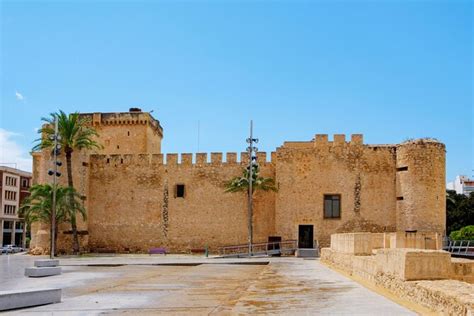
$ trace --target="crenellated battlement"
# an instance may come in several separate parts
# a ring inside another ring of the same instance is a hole
[[[146,112],[136,111],[131,112],[104,113],[96,112],[98,113],[81,113],[81,117],[86,118],[90,121],[92,125],[97,126],[132,125],[148,125],[163,138],[163,129],[160,124],[160,122],[153,117],[150,113]]]
[[[350,140],[346,142],[346,135],[342,134],[334,134],[331,142],[327,134],[316,134],[314,138],[310,141],[290,141],[284,142],[283,147],[287,148],[291,148],[300,149],[317,147],[326,146],[339,146],[350,145],[354,146],[363,145],[363,134],[352,134]]]
[[[220,152],[213,152],[209,154],[207,153],[183,153],[179,154],[175,153],[161,154],[111,154],[107,155],[95,154],[90,156],[90,164],[97,166],[105,166],[110,165],[114,166],[123,165],[153,165],[157,166],[161,165],[172,166],[179,166],[228,165],[247,165],[249,161],[248,154],[247,152],[241,152],[238,160],[238,153],[234,152],[229,152],[225,154]],[[257,161],[262,165],[269,165],[275,163],[276,159],[276,153],[272,152],[268,156],[266,152],[257,152]]]
[[[316,134],[313,140],[314,145],[315,147],[320,146],[326,146],[330,145],[334,146],[353,145],[363,145],[363,135],[361,134],[351,134],[350,140],[346,142],[346,135],[344,134],[334,134],[333,137],[333,141],[329,141],[328,136],[327,134]]]

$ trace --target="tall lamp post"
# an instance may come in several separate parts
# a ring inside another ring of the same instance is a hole
[[[61,148],[59,144],[58,145],[58,140],[60,140],[60,136],[58,134],[58,119],[56,115],[55,120],[55,131],[52,137],[53,142],[54,140],[53,159],[54,169],[48,171],[48,175],[53,176],[53,190],[52,195],[51,218],[51,227],[50,250],[51,248],[50,254],[50,258],[53,259],[54,257],[56,247],[55,243],[55,239],[54,237],[56,233],[56,201],[57,181],[57,177],[61,177],[61,173],[58,170],[58,166],[60,166],[63,164],[57,160]]]
[[[247,149],[249,155],[248,176],[248,236],[248,253],[249,257],[252,256],[253,232],[252,217],[253,219],[253,167],[256,162],[256,155],[255,155],[259,148],[254,147],[254,143],[258,143],[258,139],[253,137],[253,122],[251,119],[250,124],[250,137],[246,139],[249,146]]]

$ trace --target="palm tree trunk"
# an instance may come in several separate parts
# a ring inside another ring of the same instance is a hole
[[[73,254],[78,254],[80,249],[78,236],[76,219],[75,215],[71,215],[71,227],[73,238]],[[72,169],[72,151],[71,149],[67,149],[65,150],[66,154],[67,170],[68,178],[68,185],[69,187],[73,187]],[[74,196],[71,192],[70,200],[71,206],[72,209],[72,204],[74,200]]]

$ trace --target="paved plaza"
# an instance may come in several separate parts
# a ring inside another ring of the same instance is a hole
[[[150,314],[191,314],[195,315],[222,314],[332,314],[383,315],[409,315],[415,313],[368,289],[323,265],[317,260],[307,260],[296,258],[224,259],[210,259],[194,256],[148,256],[144,255],[104,257],[60,258],[63,275],[44,278],[27,278],[23,276],[24,268],[33,265],[33,261],[39,258],[26,255],[2,255],[0,259],[0,290],[28,289],[57,287],[63,289],[61,303],[8,312],[7,315],[45,315]]]

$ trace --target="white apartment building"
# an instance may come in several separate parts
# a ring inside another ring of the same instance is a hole
[[[4,166],[0,166],[0,222],[0,246],[11,244],[24,247],[26,240],[26,230],[24,222],[18,215],[22,201],[29,195],[29,190],[31,183],[32,174],[21,170]]]

